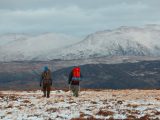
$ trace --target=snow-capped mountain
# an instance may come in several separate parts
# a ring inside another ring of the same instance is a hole
[[[110,56],[118,55],[119,56],[123,56],[127,55],[132,56],[160,56],[160,26],[153,25],[149,25],[142,28],[134,27],[121,27],[117,29],[111,30],[102,31],[94,33],[88,36],[82,41],[76,44],[69,46],[64,49],[60,49],[55,52],[55,54],[51,54],[51,52],[40,56],[39,55],[38,59],[48,60],[46,59],[79,59],[95,57]]]
[[[56,50],[72,44],[78,41],[79,41],[79,39],[74,37],[62,34],[52,33],[45,33],[47,34],[37,35],[39,36],[34,36],[27,38],[24,39],[23,37],[17,39],[11,40],[13,39],[7,39],[7,38],[11,37],[9,36],[5,38],[8,40],[8,43],[4,44],[5,45],[0,46],[0,60],[3,61],[23,60],[31,60],[35,58],[35,57],[40,55],[41,54]],[[54,54],[54,51],[53,53],[50,54]],[[3,40],[4,39],[0,40],[3,41]]]
[[[88,35],[84,40],[80,41],[80,40],[81,39],[62,34],[48,33],[36,36],[30,36],[26,37],[24,36],[16,37],[16,39],[11,39],[7,42],[3,43],[1,42],[0,49],[0,61],[26,60],[46,60],[61,59],[65,60],[80,59],[85,59],[97,57],[116,56],[160,56],[160,25],[147,25],[143,27],[126,27],[124,26],[116,29],[110,30],[101,31]],[[0,37],[0,40],[2,41],[2,37]]]
[[[0,35],[0,46],[6,45],[6,44],[19,40],[23,40],[28,39],[32,36],[25,34],[19,34],[13,33],[10,33],[6,34]]]

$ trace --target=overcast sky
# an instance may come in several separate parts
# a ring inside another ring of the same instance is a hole
[[[0,34],[7,33],[29,33],[36,34],[48,32],[53,32],[69,34],[77,36],[84,36],[90,33],[95,32],[101,30],[111,29],[116,28],[120,26],[141,26],[147,24],[160,24],[160,0],[0,0]]]

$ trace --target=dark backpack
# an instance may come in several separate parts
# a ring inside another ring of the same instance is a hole
[[[48,71],[44,71],[42,75],[43,83],[46,84],[51,84],[51,73],[48,69]]]

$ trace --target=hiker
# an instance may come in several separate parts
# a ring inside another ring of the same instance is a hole
[[[46,97],[49,98],[50,97],[50,93],[52,82],[51,73],[50,69],[46,66],[45,65],[44,70],[41,75],[40,87],[41,87],[43,83],[43,90],[44,96],[42,97]],[[46,95],[47,92],[47,97]]]
[[[73,93],[73,96],[78,97],[78,93],[80,88],[80,82],[82,78],[82,73],[81,75],[80,67],[77,66],[73,68],[69,75],[69,77],[68,81],[69,87]]]

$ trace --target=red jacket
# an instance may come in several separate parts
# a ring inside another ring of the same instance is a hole
[[[79,67],[75,67],[75,69],[74,67],[69,76],[69,84],[74,85],[79,85],[79,83],[81,79],[82,75],[81,76],[80,68]]]

